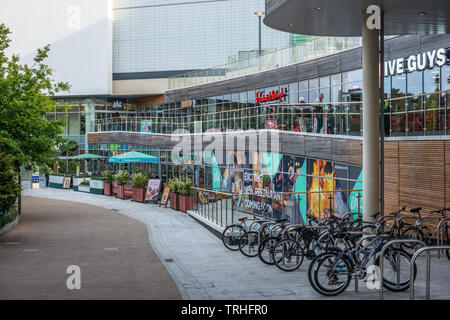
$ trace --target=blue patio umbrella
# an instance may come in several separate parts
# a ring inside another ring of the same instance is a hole
[[[158,158],[153,156],[147,155],[143,153],[142,153],[134,151],[126,153],[117,156],[111,157],[107,160],[111,163],[157,163],[159,162]]]

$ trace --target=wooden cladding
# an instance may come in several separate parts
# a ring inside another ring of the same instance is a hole
[[[405,205],[409,208],[418,207],[422,207],[425,214],[433,210],[450,206],[450,141],[442,140],[421,140],[417,141],[390,141],[385,143],[385,211],[388,213],[396,210],[400,207]]]

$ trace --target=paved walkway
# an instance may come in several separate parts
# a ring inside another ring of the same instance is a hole
[[[112,211],[96,206],[72,202],[38,198],[23,197],[23,214],[17,227],[0,238],[0,299],[182,299],[173,280],[149,244],[147,229],[144,224]],[[66,271],[69,265],[78,265],[81,271],[81,290],[68,290],[66,283],[69,276]],[[71,193],[68,199],[76,195]]]
[[[260,262],[258,258],[248,258],[239,253],[226,250],[219,239],[188,215],[165,208],[160,208],[156,205],[135,203],[104,196],[63,190],[45,188],[37,190],[25,189],[25,194],[31,196],[74,201],[82,203],[97,205],[107,209],[114,209],[124,215],[147,224],[149,239],[152,247],[163,263],[176,283],[184,299],[324,299],[311,288],[307,278],[308,262],[304,263],[298,271],[292,272],[284,272],[273,266],[269,266]],[[450,262],[446,259],[437,260],[433,259],[432,286],[431,294],[434,299],[449,299],[450,279]],[[334,299],[378,299],[378,291],[368,290],[362,281],[359,287],[359,294],[353,291],[353,284],[346,292]],[[416,298],[424,298],[425,292],[425,265],[422,258],[418,265],[419,269],[416,287]],[[386,299],[409,299],[409,292],[396,293],[386,292]]]

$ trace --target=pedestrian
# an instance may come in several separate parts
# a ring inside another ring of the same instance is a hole
[[[315,119],[315,123],[316,133],[321,133],[321,132],[323,125],[323,107],[322,102],[323,104],[324,95],[323,93],[319,93],[318,99],[316,101],[317,104],[314,107]]]

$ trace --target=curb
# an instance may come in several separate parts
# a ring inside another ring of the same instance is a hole
[[[17,226],[17,225],[19,221],[19,216],[17,216],[15,220],[12,222],[8,224],[1,229],[0,230],[0,236],[1,236],[7,233]]]

